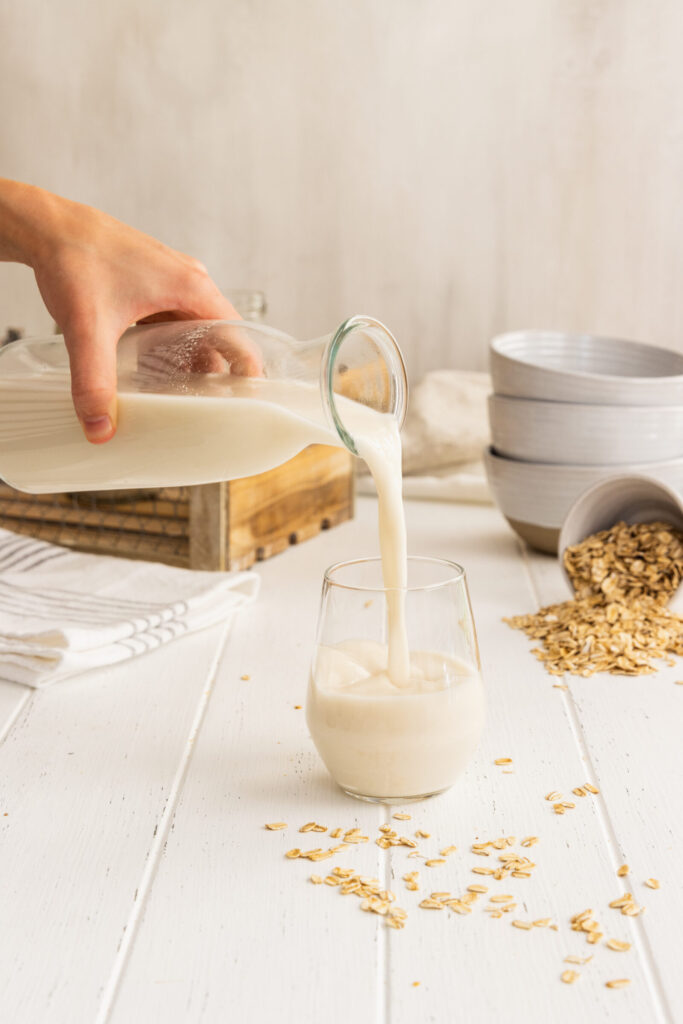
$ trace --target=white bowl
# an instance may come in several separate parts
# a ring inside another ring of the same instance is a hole
[[[563,464],[596,465],[623,465],[642,462],[661,461],[683,457],[683,406],[636,406],[596,405],[541,401],[493,395],[488,399],[492,444],[497,453],[514,459]]]
[[[499,456],[489,448],[485,451],[484,460],[488,479],[495,501],[514,530],[534,547],[554,554],[557,550],[560,529],[570,509],[579,496],[592,485],[606,478],[628,474],[646,475],[661,481],[678,493],[683,493],[683,458],[617,467],[606,466],[567,465],[525,462]]]
[[[675,405],[683,403],[683,356],[673,351],[632,341],[550,331],[524,330],[495,337],[490,346],[490,365],[494,391],[502,395],[543,400],[597,404],[646,406],[655,405]]]

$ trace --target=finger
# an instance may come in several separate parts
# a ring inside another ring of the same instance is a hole
[[[116,349],[118,334],[111,331],[95,331],[87,329],[65,331],[65,342],[69,355],[71,371],[71,388],[74,407],[88,441],[97,444],[108,441],[115,434],[117,417],[116,386]]]

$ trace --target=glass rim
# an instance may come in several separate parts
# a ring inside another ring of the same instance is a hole
[[[351,591],[377,593],[401,592],[406,593],[434,590],[465,580],[466,576],[465,569],[459,564],[451,560],[437,557],[407,555],[407,564],[414,563],[429,564],[448,568],[454,573],[446,579],[435,582],[417,586],[398,587],[370,586],[343,583],[333,579],[333,574],[338,570],[353,566],[367,565],[371,563],[381,564],[381,557],[374,556],[345,560],[334,563],[325,570],[323,578],[324,584]]]

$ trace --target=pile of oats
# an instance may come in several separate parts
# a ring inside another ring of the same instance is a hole
[[[656,671],[652,659],[664,659],[672,665],[671,654],[683,654],[683,619],[665,607],[683,579],[683,533],[664,523],[627,525],[623,522],[590,537],[565,552],[564,564],[575,591],[573,600],[543,608],[534,614],[516,616],[504,620],[513,628],[521,629],[543,646],[532,651],[552,675],[572,674],[587,677],[599,672],[629,675],[647,674]]]

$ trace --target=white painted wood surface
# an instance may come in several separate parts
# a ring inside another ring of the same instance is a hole
[[[7,724],[0,752],[0,977],[4,1019],[17,1024],[176,1024],[318,1020],[367,1024],[530,1022],[671,1022],[681,1019],[683,984],[676,956],[683,900],[677,863],[683,805],[680,762],[681,688],[672,669],[652,678],[568,680],[569,690],[558,690],[529,652],[527,638],[503,625],[500,618],[562,595],[564,586],[554,561],[524,554],[493,508],[410,502],[407,509],[412,551],[460,559],[468,571],[489,700],[489,720],[480,752],[459,785],[440,798],[407,808],[413,819],[397,826],[407,835],[422,827],[432,835],[420,845],[428,855],[453,842],[458,848],[443,867],[426,868],[405,849],[386,853],[370,842],[318,867],[341,863],[387,880],[410,915],[405,930],[396,933],[359,909],[356,898],[307,882],[313,866],[284,858],[283,851],[305,840],[294,830],[312,818],[334,827],[360,824],[374,838],[390,811],[344,797],[328,779],[308,737],[302,709],[323,567],[336,559],[375,552],[375,502],[360,499],[357,519],[260,566],[264,587],[258,604],[242,614],[226,641],[219,629],[191,637],[138,661],[53,687],[27,698],[0,690],[0,713]],[[491,863],[468,852],[472,840],[515,834],[540,836],[528,853],[537,864],[533,878],[496,882],[471,873],[471,866]],[[489,921],[480,902],[468,918],[417,909],[424,892],[446,889],[459,893],[475,881],[515,895],[516,913]],[[590,946],[568,927],[570,915],[591,906],[606,935],[632,941],[628,954]],[[577,808],[558,818],[543,797],[553,787],[566,793],[585,780],[597,784],[600,796],[573,799]],[[596,955],[573,987],[560,982],[565,954]],[[640,918],[626,918],[607,904],[626,888],[648,909]],[[510,921],[550,917],[559,929],[517,930]],[[423,892],[407,893],[400,875],[418,867]],[[273,819],[290,822],[287,832],[267,833],[262,826]],[[605,980],[630,977],[627,990],[608,991]],[[512,757],[511,775],[492,763],[497,757]],[[617,879],[616,867],[626,860],[632,869],[628,879]],[[660,878],[661,891],[643,887],[649,876]],[[314,833],[310,847],[327,841]]]
[[[353,312],[386,319],[400,341],[414,376],[438,365],[484,369],[488,339],[497,331],[527,326],[600,331],[682,348],[683,342],[683,63],[681,59],[683,5],[677,0],[492,0],[482,16],[482,0],[196,1],[190,4],[123,0],[105,5],[77,0],[9,0],[1,5],[0,164],[3,175],[28,180],[96,206],[202,259],[222,286],[264,288],[270,301],[269,322],[303,338],[323,334]],[[0,268],[0,329],[13,322],[35,331],[51,327],[29,270],[4,266]]]

